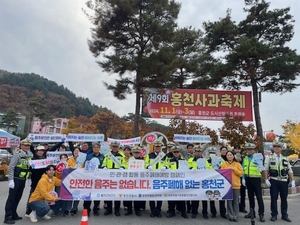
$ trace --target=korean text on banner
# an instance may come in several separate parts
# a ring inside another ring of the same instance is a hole
[[[197,143],[209,143],[211,142],[210,137],[209,135],[190,135],[178,134],[174,134],[174,136],[173,140],[176,142],[180,142]]]
[[[104,141],[104,134],[81,134],[71,133],[67,135],[66,140],[66,141],[83,142],[99,142]]]
[[[109,144],[114,141],[118,142],[122,145],[129,145],[140,144],[141,138],[139,137],[135,137],[137,138],[125,139],[118,139],[108,138],[107,141]]]
[[[65,135],[63,134],[36,134],[30,133],[28,136],[29,139],[33,142],[64,142],[65,140]]]
[[[135,170],[104,170],[86,171],[83,169],[80,168],[76,169],[63,169],[62,184],[60,193],[60,197],[65,200],[142,200],[209,200],[232,199],[231,173],[230,169],[211,170],[201,171],[178,171],[174,170],[158,171],[150,171],[145,169]]]
[[[143,88],[142,117],[161,118],[169,119],[178,116],[184,119],[201,120],[222,120],[227,113],[231,116],[243,116],[243,121],[253,121],[252,108],[252,96],[250,91],[238,91],[210,90],[188,89],[173,89],[175,90],[167,89]]]

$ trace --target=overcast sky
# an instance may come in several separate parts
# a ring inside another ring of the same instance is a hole
[[[56,1],[42,0],[20,0],[16,1],[6,0],[1,0],[0,7],[0,69],[12,72],[35,73],[65,86],[77,95],[89,98],[92,103],[106,107],[121,116],[134,111],[135,107],[134,95],[128,96],[127,100],[120,101],[113,97],[112,93],[103,86],[102,81],[113,84],[115,76],[103,73],[100,67],[96,64],[95,59],[88,48],[87,41],[90,36],[91,25],[82,11],[85,6],[85,0],[60,0]],[[236,22],[246,17],[242,9],[245,1],[239,0],[181,0],[182,5],[178,20],[179,27],[190,26],[200,29],[204,21],[215,21],[225,16],[227,8],[232,8],[232,17]],[[263,130],[268,131],[272,129],[278,134],[283,134],[281,127],[287,119],[299,122],[300,118],[300,107],[299,100],[300,92],[300,88],[284,95],[263,93],[260,108]],[[279,8],[290,7],[295,20],[294,28],[295,34],[293,39],[288,45],[300,54],[300,16],[296,0],[272,0],[271,8]],[[206,126],[216,129],[222,126],[222,122],[206,121],[198,121]],[[168,120],[157,120],[161,123],[168,124]]]

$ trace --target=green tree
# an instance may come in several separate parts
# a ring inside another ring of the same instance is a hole
[[[0,123],[0,126],[6,128],[8,132],[9,130],[10,132],[10,128],[16,128],[13,130],[17,130],[19,120],[18,115],[18,114],[14,109],[10,108],[11,109],[8,109],[6,113],[3,117]]]
[[[87,2],[88,8],[92,9],[94,14],[88,16],[93,24],[92,33],[92,39],[88,41],[90,50],[98,60],[98,64],[107,72],[112,72],[119,75],[115,85],[109,85],[105,83],[107,88],[113,91],[115,97],[119,99],[125,99],[127,94],[135,92],[136,96],[135,108],[134,135],[139,137],[139,125],[141,88],[154,86],[161,87],[170,80],[168,71],[174,69],[171,65],[173,60],[173,56],[170,43],[176,26],[176,20],[181,6],[173,0],[92,0]]]
[[[237,24],[231,19],[230,10],[227,13],[226,17],[214,22],[208,22],[204,23],[205,33],[205,43],[207,47],[207,53],[211,55],[214,59],[210,64],[211,75],[222,84],[224,89],[238,90],[244,87],[251,87],[253,92],[254,109],[256,126],[258,136],[263,140],[263,132],[259,108],[259,88],[261,92],[277,92],[281,93],[293,91],[299,84],[294,83],[300,71],[300,56],[293,50],[286,46],[286,43],[290,41],[294,35],[293,28],[294,21],[289,13],[290,8],[277,9],[269,10],[269,4],[263,0],[245,0],[246,7],[243,9],[247,14],[246,18]]]
[[[210,82],[204,82],[204,77],[200,74],[203,69],[203,62],[205,62],[206,55],[205,54],[203,42],[203,33],[199,30],[194,29],[190,27],[186,27],[184,28],[180,28],[176,30],[173,38],[172,49],[174,56],[174,70],[171,76],[172,80],[169,81],[169,86],[176,88],[187,88],[191,87],[200,88],[208,88]],[[193,80],[192,84],[188,84],[192,80]],[[201,80],[201,82],[197,81]]]

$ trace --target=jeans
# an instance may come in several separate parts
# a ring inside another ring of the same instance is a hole
[[[42,217],[44,217],[50,210],[50,206],[48,205],[43,201],[34,201],[29,203],[29,207],[34,211],[36,211],[37,216]]]

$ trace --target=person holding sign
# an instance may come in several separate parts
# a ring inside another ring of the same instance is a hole
[[[5,216],[4,223],[9,224],[14,224],[16,220],[21,220],[22,218],[17,213],[17,208],[20,201],[22,197],[23,191],[25,187],[26,181],[30,176],[30,168],[29,161],[31,160],[32,156],[29,150],[30,149],[31,141],[27,138],[21,141],[21,148],[18,152],[14,154],[10,161],[8,169],[9,191],[8,197],[5,206]]]
[[[104,155],[100,153],[100,144],[98,143],[93,143],[92,148],[92,152],[91,154],[87,154],[85,164],[88,162],[91,162],[96,159],[98,163],[98,168],[102,168],[102,167],[104,160]],[[94,200],[93,213],[95,216],[99,216],[99,209],[100,201],[98,200]],[[84,201],[83,205],[84,209],[87,209],[88,213],[88,217],[90,214],[91,210],[90,205],[91,207],[91,201]]]
[[[198,145],[197,145],[193,147],[194,151],[194,157],[190,158],[188,161],[189,170],[190,169],[197,171],[195,170],[205,170],[206,161],[202,156],[202,146]],[[198,213],[199,201],[194,201],[196,200],[192,201],[191,202],[191,206],[192,218],[196,218],[196,217]],[[202,210],[202,212],[203,218],[208,219],[207,210],[206,211]],[[204,206],[206,202],[206,209],[207,207],[207,201],[202,201],[202,207],[204,210],[205,206]],[[202,163],[200,162],[201,160],[202,162]],[[200,168],[199,166],[200,164]],[[204,166],[201,166],[202,165]]]
[[[291,180],[291,184],[292,188],[295,188],[295,182],[293,172],[290,164],[288,159],[281,154],[282,150],[282,143],[274,142],[273,145],[273,151],[274,153],[266,157],[265,162],[265,167],[264,176],[266,184],[270,188],[271,204],[271,221],[275,222],[277,219],[278,212],[277,208],[277,204],[278,194],[280,194],[281,202],[281,215],[282,215],[281,219],[287,222],[291,222],[291,220],[288,216],[287,210],[288,208],[287,198],[288,194],[288,189],[289,179]]]
[[[144,158],[140,156],[140,155],[142,148],[141,148],[137,146],[133,146],[131,150],[133,155],[124,166],[127,169],[131,169],[129,170],[135,169],[143,169],[144,167],[143,168],[139,168],[139,165],[137,165],[137,162],[144,162]],[[140,210],[143,206],[144,205],[144,201],[134,201],[134,209],[135,213],[137,216],[141,216],[141,214]],[[132,201],[125,201],[127,208],[127,212],[123,215],[127,216],[132,214],[133,213],[132,208]],[[142,166],[145,164],[143,163],[139,164]],[[134,163],[131,162],[136,162]]]
[[[31,176],[31,186],[29,194],[28,200],[35,189],[40,179],[45,172],[46,170],[46,168],[40,168],[38,169],[34,168],[34,164],[30,166]],[[37,145],[35,152],[34,150],[34,155],[32,159],[33,160],[39,160],[44,159],[46,158],[44,153],[46,152],[44,145],[39,145],[38,147]],[[25,217],[29,217],[30,213],[32,211],[27,202]]]
[[[153,152],[146,156],[145,160],[146,168],[148,168],[150,170],[165,170],[166,168],[165,162],[164,159],[165,154],[162,152],[162,148],[163,144],[160,140],[157,140],[153,142],[154,150]],[[149,201],[150,209],[151,210],[150,217],[156,217],[160,218],[162,217],[161,210],[162,205],[162,201],[156,201],[158,202],[153,201]]]
[[[245,203],[246,189],[244,185],[241,185],[240,190],[240,199],[239,208],[239,212],[247,213],[246,208],[245,210],[246,206]],[[235,155],[235,158],[237,161],[238,162],[242,165],[243,161],[243,156],[241,154],[241,149],[239,145],[235,145],[233,151]],[[242,183],[242,176],[240,179]]]
[[[46,167],[46,171],[45,173],[40,180],[36,188],[32,194],[29,200],[29,205],[32,210],[31,214],[30,215],[30,220],[33,222],[37,222],[37,216],[41,217],[44,219],[51,219],[51,218],[48,214],[50,210],[50,208],[49,204],[53,204],[61,199],[56,196],[56,197],[51,194],[52,193],[55,186],[60,186],[61,184],[61,180],[55,177],[54,174],[56,170],[55,166],[53,165],[49,165]]]
[[[232,182],[233,196],[233,200],[227,200],[228,217],[229,221],[231,221],[238,222],[239,208],[239,195],[240,189],[239,191],[241,184],[240,179],[243,175],[244,173],[243,169],[241,165],[235,158],[233,152],[229,151],[226,154],[226,161],[221,165],[221,169],[231,169],[232,171]]]
[[[114,142],[111,142],[111,152],[105,155],[104,160],[102,166],[105,169],[119,169],[121,170],[125,168],[121,166],[124,164],[124,156],[123,152],[119,150],[120,143],[116,141],[112,141]],[[114,204],[115,216],[120,216],[120,201],[114,201]],[[108,215],[112,214],[112,201],[106,201],[107,205],[107,208],[104,214],[104,215]]]
[[[181,157],[180,153],[181,147],[179,146],[174,146],[173,148],[172,146],[173,154],[173,158],[171,158],[167,167],[172,170],[179,170],[181,165],[185,164],[182,161],[188,162],[184,159],[186,158]],[[188,218],[188,214],[187,216],[185,201],[168,201],[168,209],[169,207],[167,218],[175,217],[175,206],[177,205],[181,212],[181,216],[186,219]]]
[[[74,149],[72,153],[72,158],[71,156],[68,160],[68,168],[72,168],[76,169],[78,166],[82,166],[77,164],[77,161],[80,151],[79,147],[74,147]],[[78,208],[79,200],[74,200],[72,205],[71,206],[70,214],[73,216],[77,214]]]
[[[212,155],[206,160],[205,169],[208,170],[213,170],[214,168],[212,164],[212,157],[216,157],[215,154],[217,150],[215,147],[210,147],[206,150]],[[208,219],[208,201],[202,201],[202,213],[204,218],[207,219]],[[209,200],[211,215],[212,218],[216,218],[217,210],[216,212],[215,201],[211,200]],[[199,168],[199,165],[198,166]],[[201,166],[202,168],[202,165]]]
[[[127,168],[129,159],[132,157],[131,146],[127,145],[126,146],[125,145],[123,149],[124,157],[124,168]],[[123,205],[125,209],[128,209],[127,203],[129,202],[127,201],[123,201]],[[120,149],[121,151],[121,148]],[[132,215],[132,212],[131,213]]]
[[[245,148],[247,151],[247,155],[244,159],[243,161],[243,165],[244,175],[242,180],[242,184],[247,187],[247,191],[250,205],[250,209],[252,208],[254,212],[254,218],[255,216],[255,205],[254,196],[255,194],[258,202],[259,211],[258,209],[258,211],[260,219],[260,222],[265,222],[264,213],[264,204],[262,196],[261,179],[262,175],[261,172],[254,163],[253,156],[255,152],[256,145],[252,143],[247,143],[245,144]],[[251,218],[251,213],[250,213],[246,215],[245,214],[245,218]]]
[[[176,146],[174,142],[168,142],[167,147],[167,153],[165,157],[165,160],[169,161],[172,157],[173,159],[173,152],[172,148],[175,146]]]

